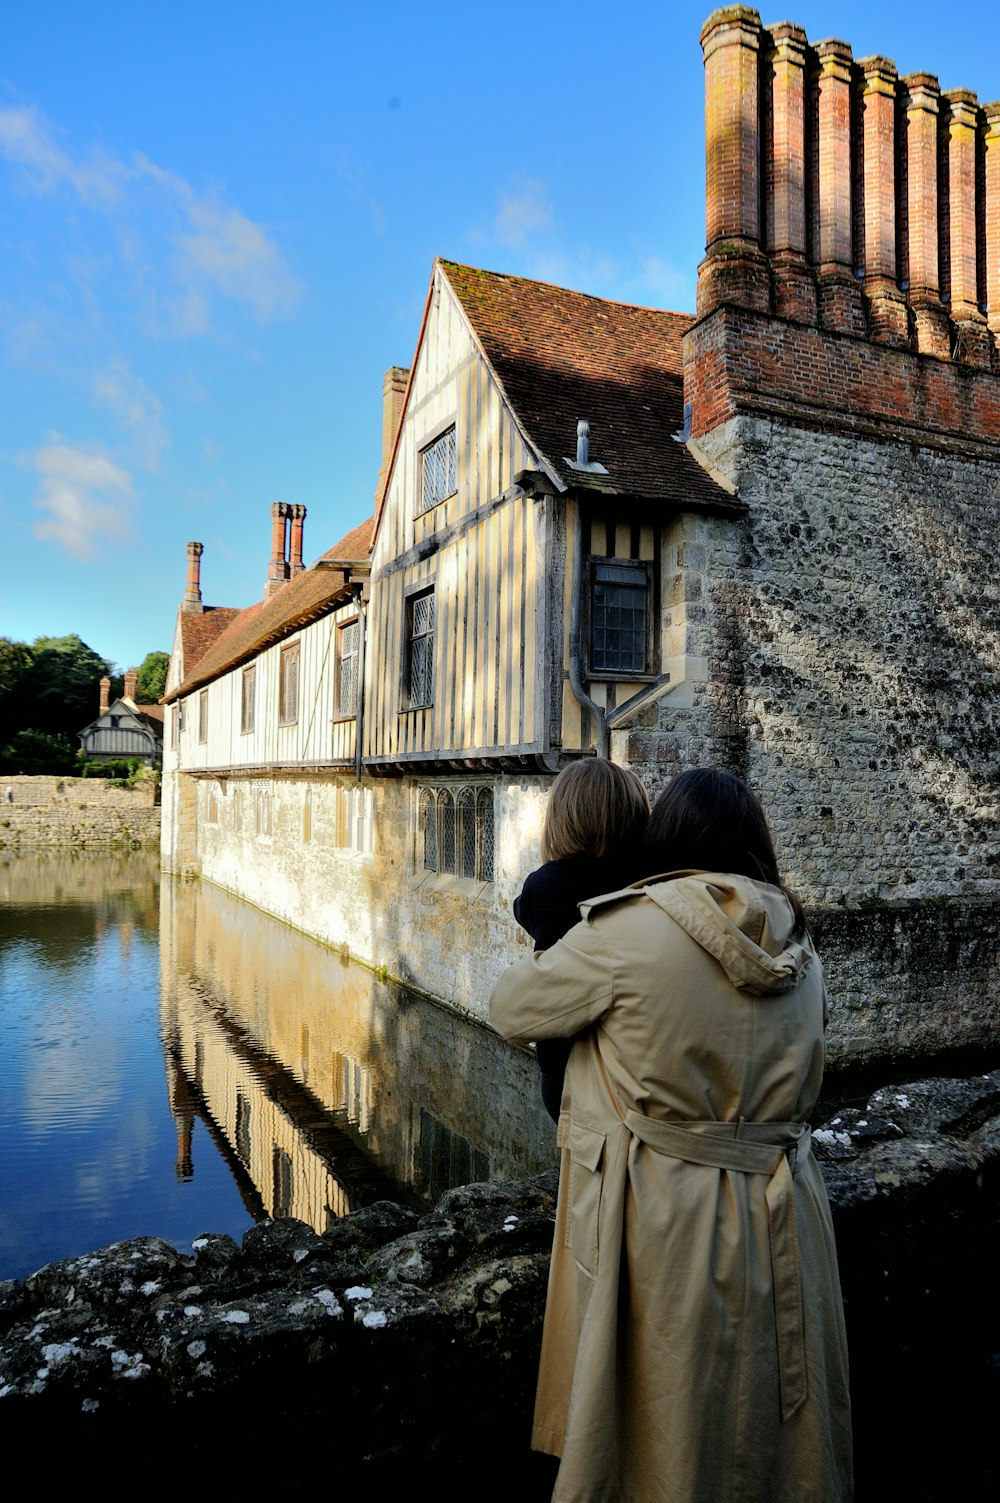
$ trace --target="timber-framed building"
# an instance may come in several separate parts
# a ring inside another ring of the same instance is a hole
[[[386,375],[381,469],[374,517],[307,569],[302,562],[302,507],[275,506],[265,599],[205,625],[195,543],[167,697],[163,852],[171,870],[192,869],[436,996],[482,1014],[491,981],[520,945],[510,905],[536,855],[541,813],[553,773],[569,758],[599,754],[630,763],[654,791],[683,765],[722,762],[749,778],[771,813],[782,865],[809,905],[829,959],[833,1050],[847,1056],[929,1051],[1000,1038],[1000,685],[995,532],[1000,483],[1000,107],[832,41],[813,44],[797,25],[763,26],[755,10],[731,5],[706,21],[707,237],[695,316],[637,308],[493,272],[437,261],[411,368]]]

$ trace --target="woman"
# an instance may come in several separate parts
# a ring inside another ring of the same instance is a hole
[[[532,1445],[562,1458],[553,1499],[629,1503],[843,1503],[851,1497],[850,1425],[844,1328],[830,1213],[805,1122],[819,1093],[823,1064],[823,977],[797,902],[782,886],[761,805],[737,778],[719,769],[698,769],[676,777],[654,806],[648,830],[652,869],[668,874],[582,905],[583,920],[550,949],[512,966],[490,999],[493,1022],[512,1040],[578,1037],[570,1055],[559,1138],[564,1154]]]
[[[513,907],[516,920],[533,938],[536,951],[549,948],[579,921],[579,903],[589,897],[623,888],[644,873],[643,844],[650,806],[645,788],[633,772],[603,759],[588,759],[572,763],[560,772],[550,792],[541,839],[542,866],[530,873]],[[542,1100],[552,1120],[558,1121],[566,1064],[573,1041],[560,1039],[540,1041],[536,1049]]]

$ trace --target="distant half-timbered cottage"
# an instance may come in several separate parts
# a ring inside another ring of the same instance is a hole
[[[97,761],[139,759],[150,766],[159,763],[162,752],[164,708],[160,705],[140,705],[135,700],[137,672],[134,668],[126,671],[123,695],[109,704],[110,680],[106,677],[100,681],[100,701],[98,718],[78,733],[83,757]]]

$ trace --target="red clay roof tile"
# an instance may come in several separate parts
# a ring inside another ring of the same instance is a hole
[[[442,261],[441,265],[533,447],[544,456],[564,484],[573,484],[574,474],[565,458],[576,459],[576,421],[586,419],[590,425],[590,459],[605,466],[616,492],[685,505],[744,509],[703,470],[676,434],[683,426],[682,338],[694,317],[614,302],[535,281]]]

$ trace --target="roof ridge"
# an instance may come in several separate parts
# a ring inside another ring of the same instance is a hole
[[[443,267],[492,279],[550,289],[559,293],[595,303],[604,303],[656,316],[684,319],[694,322],[696,313],[669,309],[586,292],[544,279],[527,277],[518,274],[477,267],[469,263],[454,261],[440,255],[437,259]]]

